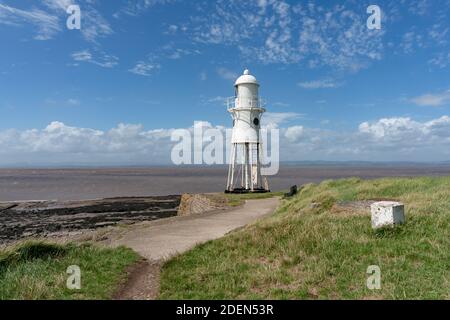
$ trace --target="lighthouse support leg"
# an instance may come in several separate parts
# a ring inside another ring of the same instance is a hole
[[[231,164],[230,162],[231,168],[231,175],[229,185],[229,191],[232,191],[234,187],[234,180],[235,168],[237,145],[235,144],[234,143],[232,147]]]
[[[264,190],[268,191],[268,187],[267,189],[265,183],[266,180],[264,176],[264,179],[262,174],[263,158],[263,150],[261,142],[258,146],[259,150],[258,151],[258,158],[259,156],[258,163],[258,171],[260,182],[260,188]]]
[[[232,174],[233,161],[234,163],[233,158],[234,145],[233,143],[231,150],[232,148],[229,160],[229,167],[227,181],[227,186],[226,190],[229,191],[231,191],[232,188],[231,183],[231,179],[233,172]]]
[[[247,190],[251,189],[249,187],[249,151],[249,144],[247,143],[246,142],[244,147],[245,149],[244,153],[245,151],[245,189]]]
[[[257,157],[257,174],[258,184],[258,188],[262,188],[263,186],[262,182],[261,167],[262,165],[261,148],[262,150],[261,145],[259,142],[257,145],[257,153],[256,151]]]
[[[240,158],[241,164],[241,188],[244,189],[245,183],[245,144],[241,144],[241,160]]]
[[[259,143],[257,143],[255,147],[256,147],[256,160],[255,158],[256,164],[256,186],[259,190],[260,181],[260,177],[259,175],[260,171],[259,169],[260,167],[259,150]]]
[[[253,144],[249,144],[248,146],[249,156],[249,160],[250,178],[250,187],[251,191],[254,191],[254,185],[253,168]]]

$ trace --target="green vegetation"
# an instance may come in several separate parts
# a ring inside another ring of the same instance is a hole
[[[281,191],[279,192],[255,193],[232,194],[224,194],[225,197],[228,205],[233,207],[236,206],[242,205],[245,201],[245,200],[254,199],[262,199],[271,198],[275,196],[280,196],[281,198],[285,192]]]
[[[162,270],[160,299],[233,299],[237,298],[316,299],[450,299],[450,177],[438,178],[385,179],[365,181],[356,178],[336,181],[326,181],[318,185],[309,184],[295,197],[285,200],[275,214],[225,237],[199,246],[188,252],[178,256],[166,263]],[[370,213],[362,209],[346,209],[342,202],[381,199],[399,200],[405,203],[407,223],[402,226],[376,232],[371,229]],[[366,286],[368,265],[378,265],[381,269],[381,290],[369,290]]]
[[[71,244],[59,245],[40,242],[28,242],[0,252],[0,300],[7,299],[110,299],[121,281],[125,280],[127,267],[139,260],[139,256],[130,249],[123,248],[111,249],[105,249],[86,244],[80,245]],[[81,290],[69,290],[66,286],[66,282],[69,275],[65,272],[70,265],[78,265],[81,270]]]

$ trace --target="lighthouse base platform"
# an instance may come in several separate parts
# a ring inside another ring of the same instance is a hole
[[[271,191],[261,188],[256,188],[252,190],[250,189],[240,188],[236,188],[232,190],[225,190],[225,193],[228,194],[238,194],[255,193],[267,193]]]

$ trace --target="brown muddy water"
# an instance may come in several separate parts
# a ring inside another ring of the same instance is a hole
[[[82,200],[115,197],[134,197],[191,193],[220,192],[225,188],[227,173],[227,167],[174,167],[121,168],[77,169],[0,169],[0,201],[37,200]],[[450,175],[450,164],[448,165],[421,165],[401,166],[397,165],[357,166],[282,166],[276,176],[268,177],[270,188],[274,191],[286,189],[295,184],[299,185],[311,182],[318,182],[328,179],[334,179],[350,177],[357,177],[368,179],[383,177],[445,176]]]

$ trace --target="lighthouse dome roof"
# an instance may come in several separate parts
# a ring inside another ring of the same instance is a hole
[[[240,85],[241,84],[254,84],[259,85],[258,81],[256,79],[253,75],[252,76],[247,68],[240,77],[236,80],[235,85],[236,86]]]

